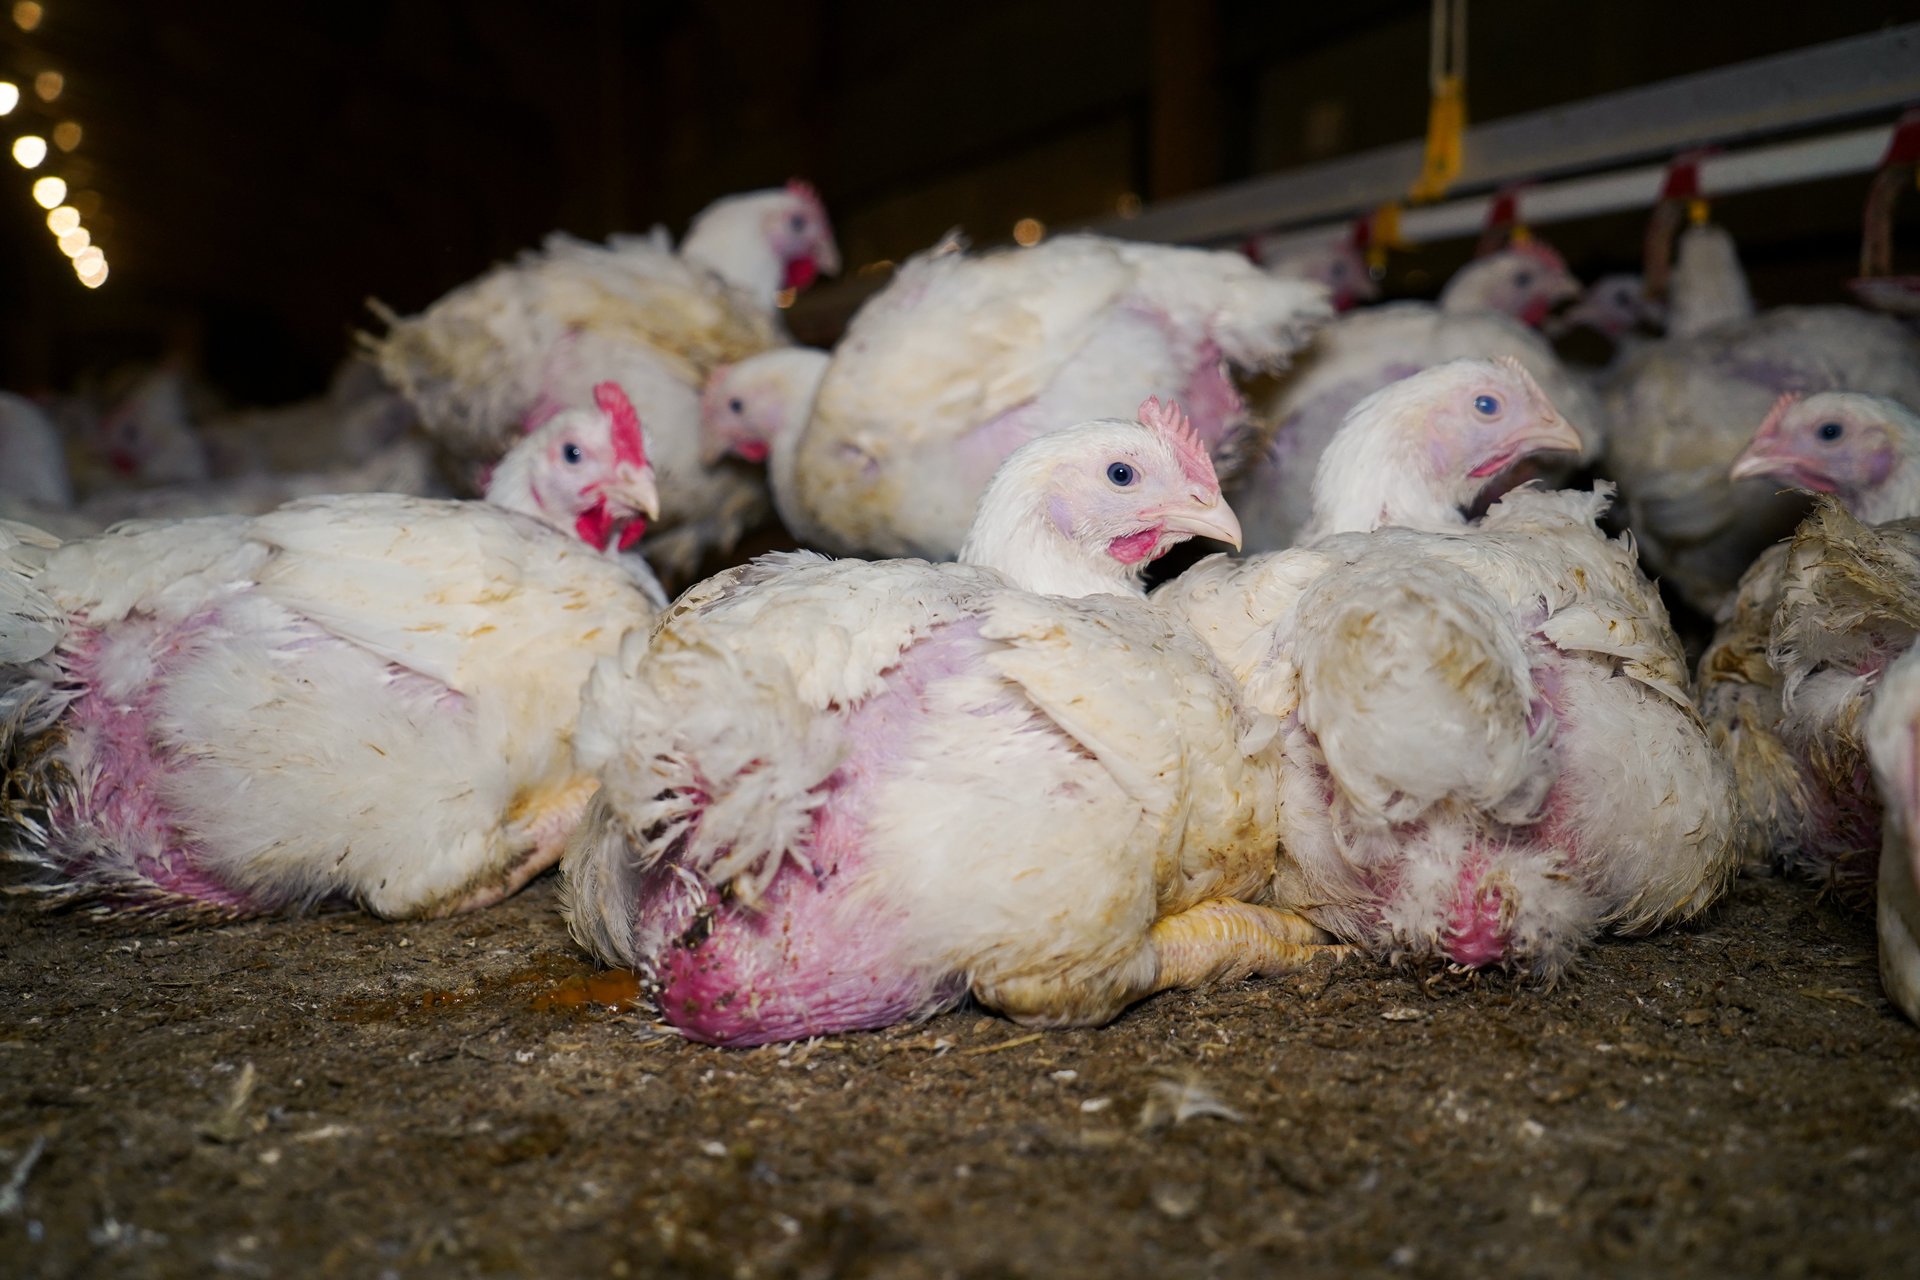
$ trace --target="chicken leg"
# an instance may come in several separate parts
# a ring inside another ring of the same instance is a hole
[[[1233,899],[1212,898],[1155,923],[1149,937],[1158,960],[1158,971],[1151,992],[1238,979],[1253,975],[1271,976],[1303,968],[1321,955],[1341,959],[1357,950],[1352,946],[1328,944],[1324,933],[1299,914]]]

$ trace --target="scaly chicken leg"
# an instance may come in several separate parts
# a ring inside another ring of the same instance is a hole
[[[1358,948],[1328,943],[1326,934],[1299,914],[1233,899],[1212,898],[1153,924],[1149,937],[1158,959],[1158,971],[1150,992],[1236,980],[1250,976],[1271,976],[1303,968],[1324,955],[1341,960]]]

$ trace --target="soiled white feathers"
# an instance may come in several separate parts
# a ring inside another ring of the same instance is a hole
[[[593,788],[570,747],[581,687],[593,662],[654,614],[617,565],[534,521],[483,505],[372,495],[306,500],[262,517],[128,525],[52,552],[41,569],[0,574],[0,581],[55,603],[66,624],[59,646],[0,673],[0,696],[11,726],[28,735],[87,694],[117,701],[160,764],[143,785],[179,831],[192,833],[192,863],[255,910],[347,894],[381,915],[436,914],[495,901],[551,861]],[[132,767],[121,730],[61,727],[47,752],[18,737],[13,745],[59,767],[40,784],[69,790],[70,823],[39,840],[71,894],[98,890],[140,898],[143,860],[175,857],[158,825],[95,815],[109,788]]]
[[[1283,719],[1287,762],[1285,851],[1277,893],[1334,934],[1379,948],[1487,963],[1489,940],[1462,942],[1463,903],[1493,890],[1502,958],[1550,979],[1600,926],[1635,932],[1693,914],[1719,895],[1732,870],[1736,813],[1729,769],[1709,744],[1684,691],[1684,660],[1653,587],[1639,574],[1631,546],[1605,538],[1595,523],[1607,500],[1601,493],[1515,491],[1478,526],[1452,534],[1392,529],[1327,538],[1305,548],[1241,560],[1210,559],[1155,593],[1154,601],[1190,620],[1242,683],[1253,706]]]
[[[674,253],[662,237],[614,237],[603,247],[555,233],[542,247],[447,294],[419,316],[393,320],[386,337],[368,341],[383,373],[412,400],[429,435],[457,454],[481,462],[493,462],[519,437],[532,415],[593,404],[592,386],[607,379],[620,383],[640,414],[650,457],[658,473],[663,514],[647,545],[649,559],[668,576],[686,577],[709,548],[725,549],[765,513],[765,486],[746,468],[700,464],[699,396],[710,371],[785,342],[773,314],[709,269]]]
[[[1259,895],[1270,873],[1278,813],[1272,753],[1224,676],[1197,642],[1144,602],[1106,595],[1061,601],[1014,590],[993,570],[910,561],[862,564],[783,555],[763,558],[683,598],[663,619],[649,647],[636,637],[594,671],[579,749],[604,778],[603,811],[568,852],[569,918],[578,937],[608,962],[643,963],[667,943],[655,913],[635,915],[636,887],[645,870],[673,857],[695,902],[714,884],[749,909],[784,863],[810,866],[808,836],[830,775],[863,792],[857,851],[841,851],[833,908],[849,923],[905,919],[891,951],[862,958],[875,974],[962,974],[980,1000],[1037,1025],[1103,1020],[1153,987],[1157,966],[1147,933],[1156,920],[1214,895]],[[909,702],[879,723],[859,717],[881,695]]]
[[[968,256],[954,241],[905,262],[888,286],[856,314],[827,371],[797,449],[792,530],[806,544],[839,553],[952,557],[965,537],[979,495],[1001,461],[1027,440],[1090,418],[1126,418],[1149,396],[1178,398],[1198,421],[1203,413],[1189,382],[1202,382],[1232,420],[1214,449],[1226,475],[1252,422],[1226,382],[1222,363],[1247,372],[1278,368],[1330,314],[1321,286],[1268,276],[1239,255],[1071,235],[1029,249]]]

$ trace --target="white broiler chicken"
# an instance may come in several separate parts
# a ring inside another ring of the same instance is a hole
[[[648,645],[637,635],[594,671],[579,739],[605,786],[563,862],[572,930],[597,957],[646,974],[665,1017],[691,1038],[737,1046],[889,1024],[948,1008],[967,995],[1033,1026],[1102,1022],[1153,990],[1301,964],[1320,935],[1296,917],[1261,905],[1276,856],[1276,761],[1268,727],[1241,709],[1232,683],[1193,636],[1140,598],[1139,571],[1155,554],[1191,535],[1237,538],[1202,441],[1173,413],[1149,403],[1139,423],[1093,421],[1028,442],[1009,457],[984,496],[960,564],[836,562],[805,554],[767,557],[693,588],[663,619]]]
[[[1634,345],[1642,329],[1658,329],[1664,322],[1665,308],[1646,297],[1643,278],[1637,273],[1614,273],[1600,277],[1584,289],[1578,302],[1549,320],[1543,329],[1557,339],[1582,329],[1589,330],[1603,338],[1617,350]]]
[[[1789,534],[1807,510],[1804,496],[1779,494],[1777,482],[1729,476],[1730,467],[1782,393],[1855,392],[1888,398],[1911,410],[1920,409],[1920,339],[1889,318],[1849,307],[1790,307],[1766,311],[1749,321],[1720,324],[1691,338],[1649,344],[1631,355],[1609,385],[1608,469],[1621,486],[1627,517],[1648,563],[1695,608],[1712,615],[1732,593],[1742,574],[1764,550]]]
[[[134,523],[50,550],[17,532],[0,551],[0,740],[7,771],[0,838],[9,857],[30,865],[46,900],[97,902],[107,909],[236,917],[346,897],[383,916],[437,915],[489,905],[553,862],[596,785],[571,746],[583,683],[593,662],[652,621],[657,606],[603,550],[654,504],[652,474],[620,437],[620,414],[579,411],[558,418],[522,448],[528,466],[502,467],[498,501],[537,509],[538,519],[491,504],[366,495],[310,499],[259,517]]]
[[[766,511],[765,483],[753,469],[730,462],[704,467],[699,458],[699,401],[711,369],[786,343],[775,307],[775,293],[839,268],[838,253],[824,207],[810,186],[794,186],[721,200],[698,216],[676,253],[659,233],[649,237],[614,237],[605,247],[554,234],[542,248],[450,292],[418,316],[392,320],[388,335],[370,343],[384,375],[411,399],[427,432],[456,455],[481,465],[493,462],[520,435],[560,408],[585,405],[589,387],[607,379],[621,383],[646,422],[665,505],[649,554],[667,576],[685,581],[709,552],[726,552]]]
[[[1278,368],[1329,314],[1322,287],[1268,276],[1240,255],[1069,234],[1031,248],[970,255],[954,239],[912,259],[855,316],[820,380],[810,413],[794,445],[792,493],[781,505],[791,531],[803,544],[841,554],[952,556],[959,551],[980,495],[999,464],[1024,442],[1087,419],[1128,414],[1148,395],[1177,398],[1221,465],[1245,448],[1251,420],[1230,373]]]
[[[1689,338],[1723,325],[1750,321],[1757,312],[1732,235],[1722,227],[1704,223],[1689,226],[1679,235],[1672,272],[1666,283],[1666,332],[1669,337]]]
[[[1155,592],[1154,601],[1188,620],[1241,682],[1252,707],[1281,718],[1285,751],[1284,834],[1275,895],[1338,937],[1386,955],[1432,956],[1468,966],[1510,965],[1551,981],[1601,927],[1634,933],[1695,914],[1719,894],[1733,871],[1737,808],[1729,768],[1712,748],[1685,692],[1685,660],[1652,584],[1639,572],[1630,543],[1608,539],[1596,525],[1608,494],[1517,489],[1471,526],[1458,513],[1509,458],[1566,442],[1573,433],[1519,368],[1463,360],[1389,386],[1357,408],[1323,459],[1314,512],[1320,536],[1288,552],[1204,562]]]
[[[1747,854],[1856,893],[1868,887],[1881,841],[1880,811],[1868,774],[1861,723],[1878,674],[1920,630],[1920,416],[1884,399],[1848,393],[1781,397],[1732,469],[1735,479],[1763,479],[1824,496],[1790,541],[1769,548],[1746,573],[1720,614],[1718,631],[1696,670],[1696,696],[1717,744],[1731,761],[1751,823]]]
[[[805,528],[808,520],[799,502],[795,472],[798,458],[797,445],[832,357],[829,352],[798,346],[767,352],[735,364],[719,366],[710,377],[701,405],[702,458],[710,465],[730,455],[752,464],[764,464],[776,513],[790,531]]]
[[[386,385],[370,361],[358,353],[341,363],[324,394],[285,405],[235,410],[210,416],[195,427],[206,449],[212,474],[224,477],[282,474],[341,473],[391,454],[416,424],[415,412],[405,398]]]
[[[1887,669],[1873,698],[1866,722],[1866,745],[1886,817],[1877,883],[1877,922],[1880,973],[1887,998],[1911,1020],[1920,1023],[1920,650],[1911,650]]]
[[[1372,274],[1364,252],[1355,245],[1351,236],[1343,235],[1337,238],[1310,245],[1286,244],[1292,237],[1255,238],[1247,244],[1248,256],[1270,274],[1283,279],[1303,280],[1324,285],[1334,310],[1342,312],[1377,299],[1381,289]]]
[[[56,509],[68,507],[74,499],[68,470],[64,443],[54,421],[29,399],[0,391],[0,503],[34,504]]]
[[[84,493],[133,486],[193,483],[209,479],[212,473],[205,445],[194,428],[188,378],[176,364],[162,363],[142,373],[118,399],[80,432],[75,485]]]
[[[1603,442],[1600,406],[1529,324],[1544,319],[1555,304],[1578,295],[1580,287],[1553,251],[1536,241],[1473,260],[1450,280],[1437,305],[1407,301],[1358,311],[1323,329],[1259,412],[1277,425],[1269,442],[1230,489],[1253,550],[1279,549],[1294,544],[1312,509],[1311,494],[1319,459],[1351,409],[1376,390],[1432,366],[1463,358],[1511,357],[1519,360],[1581,429],[1581,445],[1564,462],[1596,456]]]

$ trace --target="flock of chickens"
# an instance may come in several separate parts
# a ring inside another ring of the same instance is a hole
[[[1896,1005],[1920,1018],[1920,340],[1896,320],[1840,306],[1755,312],[1729,238],[1706,223],[1684,229],[1662,287],[1611,277],[1584,291],[1552,249],[1522,234],[1458,272],[1437,302],[1364,306],[1372,281],[1351,252],[1257,265],[1241,254],[1072,235],[981,255],[952,238],[902,265],[829,352],[791,345],[778,302],[841,263],[822,201],[801,183],[718,201],[675,248],[663,232],[593,245],[558,235],[370,338],[324,401],[196,425],[179,376],[163,371],[66,439],[33,403],[0,397],[0,840],[44,901],[220,920],[346,898],[388,918],[482,909],[558,863],[570,929],[597,958],[644,974],[667,1021],[697,1040],[740,1046],[898,1023],[973,999],[1033,1026],[1100,1023],[1147,994],[1357,954],[1517,969],[1551,984],[1600,932],[1641,933],[1700,913],[1746,863],[1774,862],[1878,911],[1883,978]],[[772,506],[806,552],[770,554],[698,581]],[[1719,630],[1693,670],[1641,559]],[[1614,340],[1615,360],[1596,370],[1560,359],[1549,336],[1579,323]],[[1242,545],[1147,589],[1149,566],[1190,538]],[[1616,483],[1629,536],[1608,531]]]

